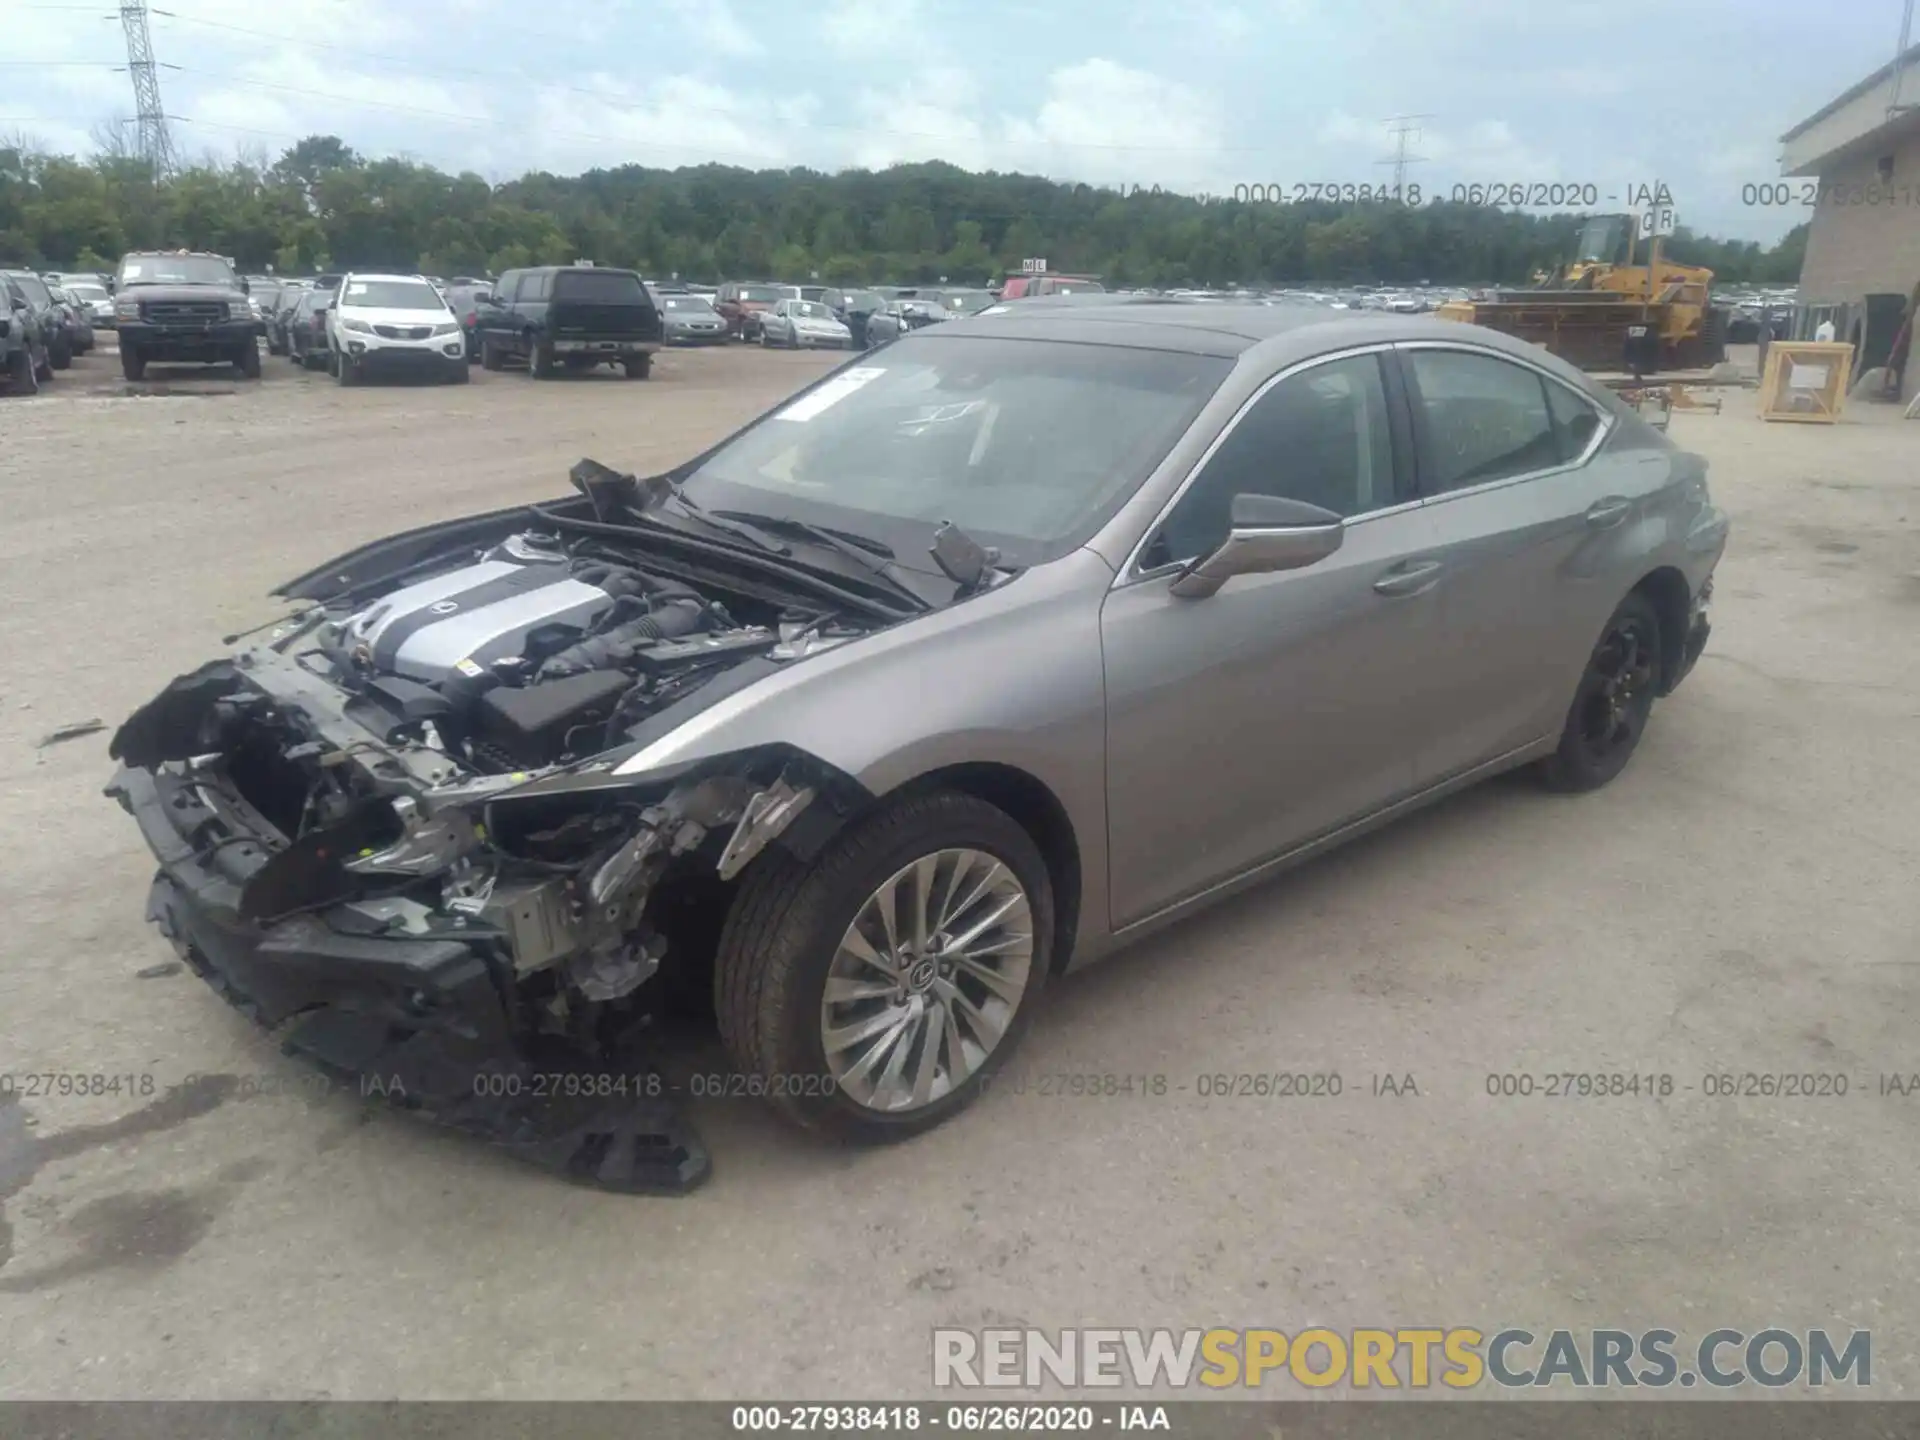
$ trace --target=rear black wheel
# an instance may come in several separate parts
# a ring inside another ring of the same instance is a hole
[[[626,359],[622,363],[626,378],[630,380],[639,380],[649,378],[652,356],[647,354],[643,354]]]
[[[71,367],[73,356],[71,341],[64,338],[49,347],[49,364],[53,370],[65,370]]]
[[[29,395],[39,393],[40,383],[30,346],[23,345],[12,353],[8,362],[8,377],[14,393]]]
[[[1626,767],[1646,728],[1662,676],[1659,615],[1648,597],[1636,592],[1628,595],[1609,620],[1589,658],[1567,718],[1558,750],[1543,763],[1542,774],[1551,788],[1572,792],[1596,789],[1610,782]]]

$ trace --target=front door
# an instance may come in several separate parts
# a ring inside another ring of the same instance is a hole
[[[1426,549],[1426,528],[1398,467],[1380,354],[1369,352],[1318,363],[1273,382],[1242,411],[1150,538],[1136,573],[1114,588],[1103,608],[1112,919],[1121,928],[1229,880],[1412,791],[1419,729],[1418,697],[1438,662],[1432,591],[1438,572]],[[1211,550],[1225,535],[1234,494],[1284,495],[1348,516],[1343,546],[1328,559],[1296,571],[1236,577],[1210,598],[1182,600],[1168,589],[1181,564]]]

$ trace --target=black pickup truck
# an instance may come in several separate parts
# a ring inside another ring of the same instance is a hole
[[[141,380],[148,362],[231,364],[243,377],[259,378],[262,366],[256,340],[264,329],[248,301],[247,286],[222,255],[182,252],[133,252],[122,258],[117,275],[115,314],[123,372],[128,380]]]
[[[587,266],[529,268],[503,272],[489,295],[477,296],[475,331],[479,341],[483,368],[501,370],[509,359],[523,361],[534,378],[548,378],[560,369],[583,370],[606,362],[620,365],[629,379],[645,379],[663,342],[663,321],[640,277],[635,271]]]

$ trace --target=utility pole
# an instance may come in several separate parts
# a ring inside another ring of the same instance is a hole
[[[1386,122],[1395,141],[1394,154],[1376,163],[1393,167],[1392,195],[1397,202],[1404,197],[1407,170],[1410,165],[1424,162],[1426,157],[1411,153],[1411,146],[1419,137],[1422,121],[1432,118],[1429,114],[1390,116]]]
[[[1889,120],[1896,118],[1900,113],[1917,107],[1910,104],[1902,104],[1903,83],[1905,78],[1905,59],[1911,37],[1915,6],[1915,0],[1906,0],[1900,34],[1895,57],[1893,77],[1894,86],[1887,114]]]
[[[122,0],[119,10],[127,45],[129,72],[132,78],[137,110],[138,152],[151,167],[156,181],[170,178],[175,170],[175,158],[157,79],[157,67],[153,57],[146,0]]]

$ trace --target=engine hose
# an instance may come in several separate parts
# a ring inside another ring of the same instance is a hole
[[[699,624],[707,607],[695,597],[675,597],[649,614],[606,629],[548,657],[539,668],[536,678],[543,681],[594,671],[620,668],[638,647],[652,642],[677,638],[693,631]]]

